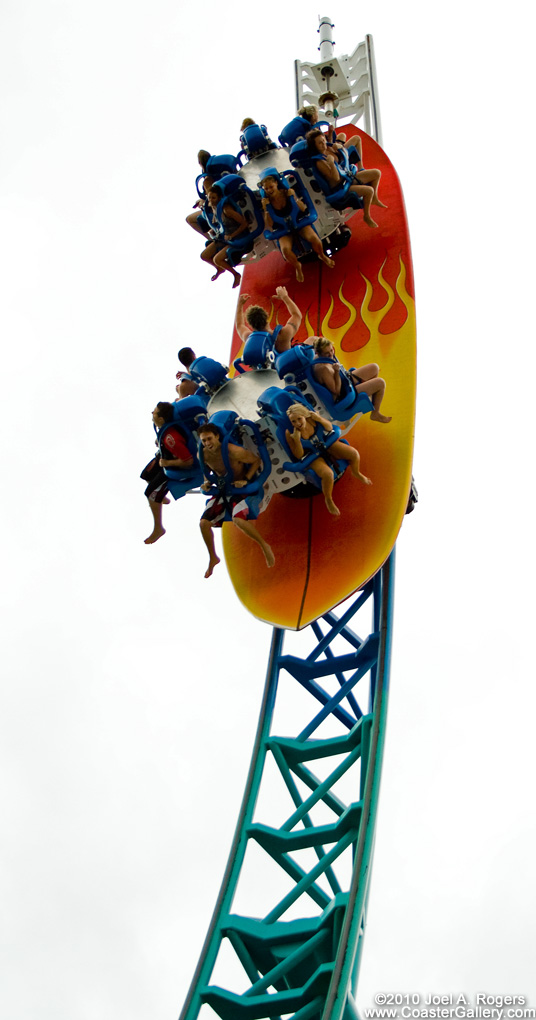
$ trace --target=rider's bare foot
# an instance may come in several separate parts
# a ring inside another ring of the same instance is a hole
[[[241,276],[237,272],[234,276],[233,289],[234,289],[238,286],[240,286],[241,280]]]
[[[144,540],[144,544],[153,544],[166,533],[164,527],[155,527],[150,536]]]
[[[377,195],[375,195],[372,200],[371,204],[373,204],[383,208],[388,208],[388,206],[380,200],[379,199]]]
[[[215,555],[210,557],[209,561],[209,565],[205,574],[205,579],[211,576],[215,567],[220,563],[220,558]]]
[[[297,282],[302,282],[304,281],[304,277],[303,270],[301,264],[298,263],[297,267],[296,268],[296,278]]]
[[[373,410],[370,415],[371,420],[380,422],[384,423],[388,423],[392,421],[392,416],[387,416],[383,415],[380,411]]]
[[[373,228],[377,228],[378,224],[369,216],[364,216],[363,218],[365,223],[370,227]]]
[[[372,485],[372,483],[371,479],[359,472],[357,476],[364,484],[368,485]]]
[[[335,261],[325,254],[321,255],[320,256],[321,260],[330,268],[333,268],[335,265]]]
[[[326,501],[326,506],[328,510],[332,515],[336,516],[340,516],[340,512],[338,508],[332,499],[326,498],[325,503]]]
[[[221,269],[218,269],[216,273],[211,277],[211,281],[213,282],[218,279],[218,277],[225,271]]]
[[[263,552],[266,560],[267,566],[270,568],[274,566],[275,562],[275,556],[270,546],[266,544],[263,548]]]

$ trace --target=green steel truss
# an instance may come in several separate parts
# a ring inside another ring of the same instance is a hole
[[[251,1020],[291,1016],[296,1020],[351,1020],[357,1016],[354,998],[362,946],[371,865],[387,704],[395,555],[338,616],[332,611],[298,634],[287,634],[307,655],[283,654],[283,630],[274,630],[262,707],[249,774],[228,864],[201,956],[180,1020],[216,1014],[224,1020]],[[273,735],[280,715],[295,722],[296,737]],[[361,625],[363,616],[369,621],[370,634],[360,637],[348,624]],[[248,914],[235,907],[243,900]],[[277,817],[276,803],[285,816]]]

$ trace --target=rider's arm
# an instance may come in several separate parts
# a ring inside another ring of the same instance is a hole
[[[164,468],[170,468],[174,467],[183,468],[190,468],[193,464],[193,457],[186,460],[182,460],[177,458],[173,459],[160,458],[160,466]]]
[[[234,480],[234,485],[239,487],[247,483],[252,480],[262,466],[262,461],[260,457],[252,452],[230,443],[228,448],[230,457],[238,462],[249,465],[244,479]]]
[[[313,412],[309,417],[313,420],[319,423],[326,431],[330,432],[334,429],[332,423],[322,416],[317,413],[318,412]]]
[[[269,202],[264,198],[262,202],[262,207],[264,219],[265,227],[268,230],[273,230],[273,221],[268,209]]]
[[[301,325],[302,319],[302,313],[298,307],[288,294],[286,287],[280,286],[276,288],[276,297],[282,300],[290,314],[290,316],[280,333],[280,337],[285,340],[291,340]]]
[[[298,196],[292,187],[288,192],[289,197],[293,197],[295,200],[298,207],[301,212],[307,212],[307,206],[303,199]]]
[[[247,324],[245,319],[244,310],[245,303],[249,300],[249,294],[241,294],[238,299],[237,306],[235,325],[236,330],[241,340],[245,341],[251,332],[251,328]]]
[[[331,371],[331,366],[323,364],[315,364],[313,361],[313,372],[315,377],[319,383],[327,388],[332,395],[336,397],[340,394],[341,388],[340,373]],[[336,365],[332,367],[336,370]]]
[[[286,439],[293,455],[298,459],[302,459],[304,455],[304,450],[301,441],[301,436],[298,430],[294,429],[292,433],[288,430],[285,431]]]

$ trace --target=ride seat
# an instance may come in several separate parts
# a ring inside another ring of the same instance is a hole
[[[224,205],[228,203],[244,216],[248,224],[248,229],[234,239],[228,242],[228,250],[227,257],[233,266],[239,263],[243,255],[252,250],[255,238],[262,233],[264,226],[261,204],[239,174],[228,174],[218,181],[218,186],[223,192],[222,198],[218,204],[216,211],[216,216],[221,225]]]
[[[189,373],[193,379],[203,389],[211,395],[217,391],[228,379],[227,375],[228,369],[220,363],[209,357],[202,356],[194,359],[189,368]]]
[[[235,174],[239,168],[240,164],[237,156],[229,154],[213,155],[208,159],[205,172],[198,175],[195,182],[198,195],[202,198],[205,198],[205,193],[202,184],[203,178],[210,177],[215,183],[220,181],[222,176],[229,174]]]
[[[157,433],[160,446],[167,430],[175,426],[182,435],[194,462],[190,468],[164,468],[164,472],[168,480],[168,489],[175,500],[180,498],[192,489],[201,485],[204,479],[203,472],[199,463],[197,451],[197,443],[194,431],[207,420],[206,408],[204,402],[195,395],[182,398],[173,404],[173,419],[160,429]]]
[[[337,185],[331,186],[318,169],[319,162],[324,158],[320,155],[310,155],[306,141],[298,141],[292,148],[290,152],[290,158],[292,165],[300,168],[313,178],[329,205],[338,210],[349,208],[362,209],[364,204],[362,198],[350,191],[352,180],[345,170],[344,166],[340,166],[341,178]]]
[[[357,393],[348,372],[342,366],[341,371],[341,395],[337,400],[328,389],[317,380],[314,371],[314,365],[334,363],[328,358],[316,358],[313,347],[305,344],[296,346],[277,356],[275,366],[279,376],[288,384],[299,387],[304,383],[308,384],[322,402],[330,418],[336,421],[347,422],[357,414],[364,414],[373,410],[373,404],[365,393]]]
[[[209,496],[222,495],[224,499],[254,497],[253,505],[258,513],[264,496],[264,484],[271,471],[271,462],[258,426],[250,420],[239,418],[235,411],[228,410],[216,411],[209,419],[209,422],[217,427],[222,438],[221,442],[222,456],[226,471],[226,476],[218,476],[204,461],[202,444],[199,442],[198,455],[206,479],[212,484],[208,494]],[[262,467],[258,475],[242,487],[235,487],[232,483],[232,473],[228,451],[229,442],[244,446],[244,433],[253,440],[262,462]],[[225,520],[232,520],[232,513],[226,509]]]
[[[282,328],[279,324],[273,331],[252,331],[245,342],[242,356],[234,360],[233,364],[238,374],[243,374],[245,366],[255,369],[265,369],[273,367],[275,359],[275,343]]]
[[[254,124],[245,128],[243,132],[240,136],[240,142],[242,146],[242,151],[237,158],[240,160],[241,156],[245,156],[248,160],[271,149],[277,148],[277,145],[270,139],[265,125]]]
[[[282,147],[290,148],[299,140],[304,140],[307,132],[315,128],[329,127],[328,121],[320,121],[312,125],[306,118],[296,115],[282,130],[278,138],[279,142]]]
[[[288,408],[295,403],[300,403],[312,410],[312,406],[297,387],[289,386],[282,390],[276,387],[268,387],[260,396],[257,401],[261,415],[270,417],[274,423],[278,442],[288,454],[290,459],[282,465],[285,471],[291,471],[298,474],[302,474],[307,481],[312,483],[316,488],[321,489],[321,479],[311,467],[312,462],[322,454],[315,448],[307,449],[312,446],[311,440],[303,440],[305,455],[301,460],[296,460],[288,444],[286,436],[286,430],[290,430],[290,423],[287,414]],[[334,424],[332,432],[327,433],[320,424],[317,429],[317,436],[327,449],[340,437],[341,431],[339,427]],[[348,466],[348,462],[343,460],[330,460],[330,464],[333,468],[336,481],[342,475]]]
[[[305,202],[307,208],[305,212],[301,211],[294,197],[290,197],[291,211],[290,216],[284,216],[269,203],[268,210],[274,224],[274,230],[264,229],[264,236],[269,240],[276,240],[282,236],[287,235],[293,230],[298,231],[304,227],[312,224],[317,220],[318,216],[310,196],[296,172],[290,171],[280,172],[271,167],[264,170],[259,181],[259,189],[262,198],[266,197],[261,182],[268,177],[275,177],[283,189],[287,190],[294,189],[298,197]]]

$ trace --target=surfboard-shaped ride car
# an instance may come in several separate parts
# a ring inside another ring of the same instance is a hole
[[[416,386],[416,359],[414,289],[409,235],[402,192],[396,172],[384,151],[370,136],[351,125],[344,126],[348,135],[361,135],[364,165],[381,169],[380,197],[388,208],[371,207],[378,228],[367,227],[358,209],[346,221],[352,235],[347,245],[334,253],[335,267],[330,269],[318,260],[303,262],[304,283],[296,282],[293,272],[277,250],[245,265],[240,291],[271,312],[270,329],[288,314],[280,302],[272,300],[276,287],[283,284],[304,315],[293,345],[319,334],[333,342],[337,357],[345,369],[376,362],[387,385],[381,411],[393,418],[389,424],[372,421],[368,412],[360,415],[343,435],[360,452],[362,472],[373,481],[368,487],[346,471],[335,485],[334,495],[341,517],[328,513],[321,491],[300,496],[299,485],[290,491],[276,492],[258,520],[258,528],[275,553],[275,567],[267,568],[261,549],[233,527],[223,528],[223,546],[229,575],[240,600],[254,616],[277,627],[301,629],[360,589],[380,568],[393,549],[408,503],[411,484]],[[244,346],[235,330],[231,347],[230,364],[240,356]],[[251,180],[259,174],[253,160],[246,167]],[[259,392],[275,373],[270,372],[256,384]],[[283,464],[277,470],[284,476]]]

